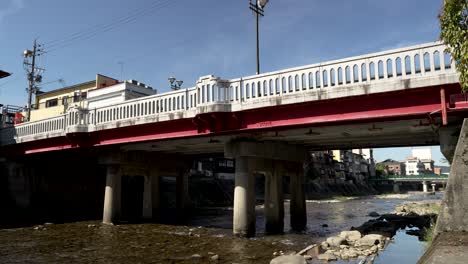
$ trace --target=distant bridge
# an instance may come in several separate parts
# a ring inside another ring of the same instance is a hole
[[[448,175],[426,174],[428,175],[395,175],[380,177],[374,178],[370,180],[375,181],[384,181],[403,182],[421,182],[425,181],[434,182],[441,182],[445,183],[448,179]]]

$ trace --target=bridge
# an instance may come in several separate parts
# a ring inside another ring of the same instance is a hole
[[[393,175],[386,177],[381,178],[381,180],[393,181],[398,182],[418,182],[422,181],[439,182],[447,182],[448,178],[448,175],[439,175],[433,174],[431,175],[410,175],[406,176],[398,175]]]
[[[368,179],[375,182],[378,181],[393,182],[393,190],[396,194],[400,192],[400,183],[410,182],[419,182],[422,184],[422,188],[423,192],[428,192],[428,183],[431,183],[432,191],[435,192],[437,183],[445,185],[448,181],[449,175],[425,174],[421,175],[392,175],[370,179]]]
[[[183,208],[187,205],[188,178],[187,165],[194,156],[220,153],[235,160],[235,192],[233,230],[235,234],[248,236],[255,235],[255,204],[253,174],[265,175],[265,215],[267,232],[275,233],[283,230],[283,198],[281,177],[289,177],[291,189],[291,228],[302,229],[306,224],[303,163],[308,150],[427,145],[440,144],[442,152],[451,160],[458,137],[457,132],[468,112],[468,98],[460,93],[460,87],[454,62],[445,51],[446,47],[440,41],[359,56],[233,79],[225,79],[211,75],[200,77],[194,87],[126,101],[118,104],[92,109],[76,108],[56,117],[22,124],[0,130],[0,155],[14,161],[15,167],[8,170],[11,178],[26,177],[25,160],[39,157],[50,164],[50,158],[77,155],[94,158],[93,162],[106,167],[106,180],[103,221],[111,222],[119,218],[121,207],[121,183],[124,176],[139,175],[144,177],[142,216],[152,218],[158,212],[159,176],[174,175],[177,179],[178,207]]]

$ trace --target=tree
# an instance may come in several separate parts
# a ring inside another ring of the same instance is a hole
[[[450,52],[457,64],[456,65],[457,70],[460,74],[460,83],[464,92],[468,91],[468,0],[444,0],[444,4],[439,16],[441,31],[440,37],[448,47],[447,51]]]
[[[386,174],[385,171],[386,173],[386,166],[382,163],[377,163],[376,166],[376,175],[378,176],[382,176]]]

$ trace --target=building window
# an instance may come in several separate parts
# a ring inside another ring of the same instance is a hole
[[[51,107],[57,106],[58,104],[58,100],[56,97],[55,99],[51,99],[46,101],[46,108]]]
[[[82,100],[87,98],[87,92],[82,92],[80,93],[76,92],[75,94],[74,92],[73,101],[73,102],[77,102],[82,101]]]

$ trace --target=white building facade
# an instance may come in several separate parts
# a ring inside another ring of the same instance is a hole
[[[405,164],[405,175],[419,175],[424,174],[425,169],[424,165],[418,158],[414,157],[410,157],[406,159]]]
[[[152,95],[156,93],[152,88],[146,85],[133,80],[127,81],[105,87],[94,89],[88,91],[87,102],[88,109],[92,109],[111,105],[119,103],[136,98]]]

